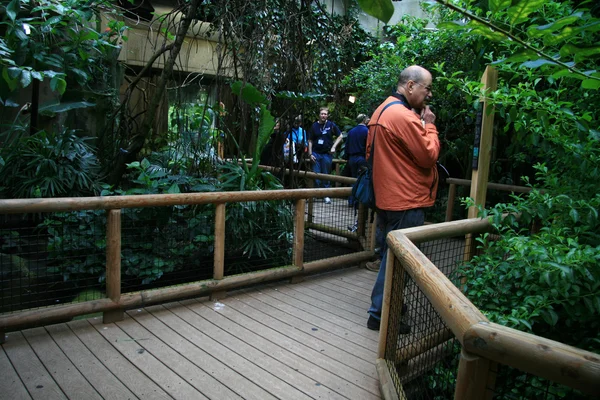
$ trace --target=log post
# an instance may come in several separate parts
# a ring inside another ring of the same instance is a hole
[[[224,277],[224,265],[225,243],[225,230],[226,208],[226,203],[218,203],[215,207],[215,218],[214,241],[214,264],[213,279],[218,280],[222,280]],[[215,301],[226,297],[226,291],[216,291],[211,293],[210,298],[211,300]]]
[[[453,211],[455,201],[456,193],[456,184],[451,183],[449,186],[448,200],[446,211],[445,222],[449,222],[452,221]]]
[[[304,269],[303,255],[304,251],[304,238],[305,222],[304,218],[306,205],[306,199],[298,199],[295,203],[294,233],[293,252],[293,265],[302,269]],[[290,283],[300,283],[303,279],[303,275],[291,277]]]
[[[392,250],[388,247],[383,298],[381,317],[378,353],[378,358],[385,359],[386,348],[388,337],[388,327],[391,305],[392,289],[398,294],[398,298],[403,302],[404,290],[405,270]],[[393,276],[397,267],[399,269],[396,273],[401,274],[398,287],[392,288]],[[396,339],[397,338],[393,337],[393,347],[395,350]],[[403,304],[398,304],[398,310],[401,310]],[[395,356],[395,352],[393,355],[389,355],[391,360]]]
[[[495,91],[497,87],[498,73],[493,67],[487,66],[482,77],[481,82],[483,83],[482,94],[480,98],[482,106],[481,115],[481,125],[476,127],[476,137],[474,145],[473,162],[473,167],[470,196],[474,201],[475,205],[471,207],[468,212],[468,218],[476,218],[478,212],[477,205],[485,206],[486,196],[487,191],[491,153],[493,134],[494,110],[493,106],[488,104],[487,97],[489,92]],[[466,235],[465,251],[463,259],[468,262],[473,256],[475,245],[474,236],[470,234]]]
[[[466,352],[463,347],[461,354],[458,369],[454,400],[479,400],[491,398],[491,390],[488,389],[488,380],[490,373],[490,361],[484,358],[476,356]]]
[[[121,209],[113,209],[107,211],[106,253],[106,296],[115,303],[119,303],[121,296]],[[110,323],[124,320],[124,312],[122,308],[103,312],[103,323]]]

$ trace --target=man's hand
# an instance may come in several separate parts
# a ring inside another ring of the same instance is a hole
[[[316,162],[316,157],[312,154],[310,154],[310,158],[312,162]]]
[[[434,124],[435,122],[436,117],[434,113],[431,110],[429,106],[426,106],[421,112],[421,116],[422,120],[426,123],[430,123]]]

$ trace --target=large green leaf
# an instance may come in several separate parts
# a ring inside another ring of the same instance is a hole
[[[54,76],[51,80],[50,82],[50,86],[53,91],[57,91],[61,95],[65,93],[66,87],[66,81],[58,76]]]
[[[584,81],[583,79],[581,86],[585,89],[591,89],[595,90],[600,89],[600,79],[585,79]]]
[[[527,50],[522,51],[514,54],[507,58],[497,60],[491,63],[493,65],[512,62],[524,62],[530,60],[534,58],[539,57],[537,53],[535,51],[527,49]]]
[[[439,23],[436,27],[439,29],[445,29],[449,30],[454,31],[465,29],[466,25],[464,22],[460,21],[446,21],[448,22],[443,22]]]
[[[507,8],[511,5],[512,1],[510,0],[489,0],[489,3],[488,1],[490,11],[495,12],[501,11]]]
[[[582,34],[592,33],[600,31],[600,20],[596,20],[588,24],[578,27],[572,27],[568,26],[563,28],[561,32],[551,35],[546,35],[544,38],[544,44],[547,46],[552,46],[558,44]]]
[[[23,70],[21,74],[21,80],[20,78],[21,86],[24,88],[28,87],[31,84],[32,80],[32,76],[30,71],[28,70]]]
[[[573,14],[566,17],[561,18],[551,23],[543,25],[538,26],[534,25],[528,28],[527,32],[530,37],[539,37],[551,33],[568,25],[570,25],[579,20],[580,20],[583,14],[582,12],[578,12]]]
[[[505,35],[499,32],[494,31],[490,27],[483,24],[475,20],[471,20],[466,26],[471,29],[472,33],[480,35],[490,40],[495,41],[502,41],[506,39]]]
[[[14,91],[18,85],[18,81],[15,77],[14,79],[9,72],[9,68],[5,67],[2,70],[2,76],[8,87],[10,91]]]
[[[252,177],[256,174],[260,160],[260,156],[262,151],[269,139],[275,125],[275,119],[265,105],[261,103],[260,108],[260,123],[259,125],[257,142],[251,170],[248,176]]]
[[[76,102],[66,102],[58,103],[40,107],[40,113],[57,113],[64,112],[76,109],[86,108],[95,106],[95,104],[90,102],[82,101]]]
[[[394,6],[391,0],[358,0],[358,3],[361,9],[366,13],[374,17],[387,24],[391,18],[394,13]]]
[[[260,124],[259,123],[258,137],[256,149],[258,152],[255,156],[255,158],[259,158],[262,151],[264,147],[268,141],[275,125],[275,119],[267,108],[263,105],[261,105]]]
[[[20,1],[18,0],[12,0],[8,5],[6,8],[6,13],[11,21],[14,22],[16,18],[20,8]]]
[[[544,4],[546,0],[520,0],[518,3],[508,9],[509,21],[511,25],[516,25],[528,21],[529,14],[540,9]]]
[[[592,57],[596,56],[600,54],[600,45],[581,47],[571,44],[567,44],[562,46],[559,52],[562,58],[571,55],[575,55],[575,61],[580,62]]]
[[[551,64],[552,65],[556,65],[556,63],[557,62],[546,59],[537,59],[539,60],[529,61],[525,62],[521,64],[522,67],[531,68],[537,68],[543,65]]]
[[[245,84],[241,81],[237,81],[231,84],[232,93],[233,93],[241,97],[245,101],[250,104],[254,104],[256,103],[263,104],[267,104],[268,102],[265,96],[257,89],[252,85],[248,83]]]

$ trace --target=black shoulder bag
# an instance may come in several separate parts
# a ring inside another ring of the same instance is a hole
[[[375,125],[375,129],[373,133],[373,137],[370,149],[370,156],[366,166],[359,174],[356,181],[353,185],[352,191],[352,195],[356,201],[358,201],[369,208],[375,208],[375,192],[374,192],[372,175],[374,151],[375,141],[375,137],[379,119],[385,110],[389,107],[396,104],[405,104],[401,101],[394,101],[387,104],[383,109],[379,115]]]

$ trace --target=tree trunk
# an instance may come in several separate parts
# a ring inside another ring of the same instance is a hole
[[[116,157],[114,168],[109,177],[109,183],[115,185],[119,183],[125,171],[125,167],[126,163],[134,161],[139,153],[143,148],[146,141],[151,135],[155,117],[159,106],[162,99],[169,79],[172,75],[174,66],[192,21],[196,15],[200,0],[192,0],[178,28],[175,40],[172,47],[157,84],[155,93],[151,100],[143,122],[139,130],[126,149],[120,150]]]

